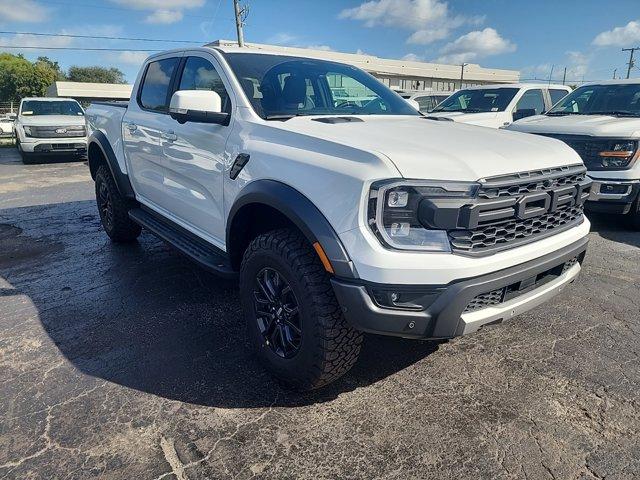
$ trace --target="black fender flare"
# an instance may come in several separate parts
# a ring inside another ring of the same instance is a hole
[[[91,155],[91,150],[93,145],[97,146],[100,150],[105,161],[114,179],[120,195],[127,198],[135,199],[135,195],[127,174],[123,173],[120,168],[115,155],[109,141],[103,132],[96,130],[89,136],[87,144],[87,153],[89,166],[92,178],[95,180],[95,174],[99,165],[100,160]]]
[[[227,249],[233,248],[231,236],[235,217],[244,206],[251,204],[262,204],[276,209],[291,221],[303,234],[311,244],[319,242],[331,264],[336,276],[351,279],[357,279],[358,275],[355,267],[337,234],[329,222],[316,206],[303,194],[294,188],[278,181],[265,179],[249,183],[240,193],[234,202],[229,213],[226,230]]]

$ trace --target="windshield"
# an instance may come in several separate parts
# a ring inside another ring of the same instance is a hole
[[[486,89],[461,90],[450,96],[436,107],[432,112],[464,112],[471,113],[504,111],[519,90],[516,88],[493,88]]]
[[[549,111],[547,115],[592,114],[626,115],[633,116],[640,116],[640,84],[606,84],[604,85],[587,85],[578,88],[563,99]]]
[[[55,115],[61,115],[82,116],[84,113],[80,105],[74,101],[46,101],[31,100],[22,102],[20,114],[26,116]]]
[[[266,119],[285,119],[295,116],[322,115],[421,115],[399,96],[370,75],[357,68],[343,64],[319,60],[276,55],[240,53],[226,53],[225,57],[235,74],[257,114]]]

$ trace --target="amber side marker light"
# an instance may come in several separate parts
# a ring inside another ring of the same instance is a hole
[[[599,156],[604,157],[614,157],[627,158],[631,156],[636,152],[632,151],[601,151],[600,153],[599,151]]]
[[[327,256],[319,242],[315,242],[314,244],[313,242],[313,247],[316,252],[318,255],[326,271],[332,274],[334,274],[335,273],[331,264]]]

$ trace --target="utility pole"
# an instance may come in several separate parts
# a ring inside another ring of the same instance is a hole
[[[235,22],[236,20],[237,38],[239,47],[244,47],[244,42],[243,29],[244,21],[248,13],[248,6],[241,7],[238,0],[234,0]]]
[[[616,75],[617,69],[616,67],[613,71],[613,78],[614,80],[616,79]]]
[[[555,64],[553,64],[551,68],[548,80],[548,85],[550,85],[553,73],[555,66]]]
[[[461,66],[460,86],[461,90],[463,88],[464,70],[465,67],[469,65],[468,63],[462,63]]]
[[[634,47],[632,48],[623,48],[622,51],[628,51],[630,52],[630,56],[628,64],[628,69],[626,78],[629,79],[630,77],[630,73],[633,66],[635,66],[634,59],[634,53],[636,50],[640,50],[640,47]]]
[[[564,69],[563,78],[562,84],[565,85],[566,79],[567,68],[565,65]]]

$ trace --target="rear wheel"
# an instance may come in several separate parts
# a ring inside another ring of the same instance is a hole
[[[321,387],[337,379],[351,369],[358,357],[362,341],[362,334],[347,323],[335,298],[328,274],[305,238],[297,230],[281,229],[262,234],[253,240],[245,252],[240,273],[240,292],[250,345],[266,368],[286,386],[300,390],[308,390]]]
[[[114,181],[110,171],[105,165],[101,165],[96,172],[95,187],[97,204],[101,221],[106,232],[114,242],[129,242],[134,240],[141,234],[141,227],[130,219],[128,212],[132,206],[128,200],[121,196]]]

